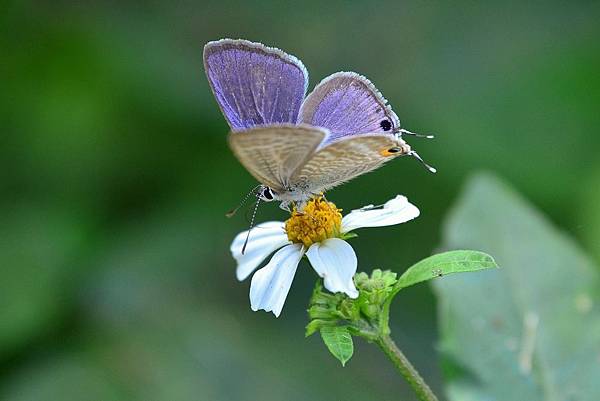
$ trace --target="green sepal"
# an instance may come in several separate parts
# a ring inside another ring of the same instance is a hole
[[[341,233],[339,236],[340,239],[346,240],[358,237],[358,234],[357,234],[353,232],[349,232],[347,233]]]
[[[337,323],[335,321],[320,319],[316,319],[309,322],[305,329],[305,337],[309,337],[310,336],[321,329],[322,327],[333,326]]]

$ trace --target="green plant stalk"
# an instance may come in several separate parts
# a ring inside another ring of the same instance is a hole
[[[352,334],[360,336],[366,339],[370,342],[376,343],[391,361],[411,387],[417,396],[422,401],[438,401],[438,399],[431,389],[412,364],[391,338],[391,331],[389,327],[389,311],[392,297],[390,297],[384,304],[377,323],[371,324],[365,322],[365,326],[360,328],[355,326],[356,331]]]
[[[418,372],[394,342],[388,333],[382,333],[375,341],[396,367],[409,384],[420,400],[425,401],[438,401],[438,399],[427,384],[423,379]]]
[[[394,290],[384,303],[379,317],[379,321],[377,335],[374,341],[392,362],[411,387],[421,401],[439,401],[434,393],[407,358],[390,337],[391,331],[389,327],[389,316],[391,303],[394,297],[402,288],[397,283]]]

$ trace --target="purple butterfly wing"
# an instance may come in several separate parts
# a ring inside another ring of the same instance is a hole
[[[365,133],[382,133],[389,134],[395,131],[401,126],[398,118],[381,94],[369,80],[363,76],[352,72],[338,72],[323,79],[307,97],[303,103],[300,112],[300,122],[326,128],[332,132],[326,141],[331,142],[339,138],[351,135]]]
[[[300,60],[277,49],[244,40],[223,39],[218,41],[210,42],[204,47],[204,61],[205,69],[211,88],[226,119],[233,131],[242,130],[261,125],[276,123],[297,123],[300,107],[306,92],[308,81],[308,73]]]

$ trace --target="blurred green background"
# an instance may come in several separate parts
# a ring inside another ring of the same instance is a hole
[[[281,48],[299,57],[309,69],[311,89],[322,77],[342,69],[367,75],[385,95],[407,129],[438,135],[434,141],[412,139],[411,143],[440,173],[428,174],[415,160],[402,159],[330,192],[328,197],[346,210],[405,194],[421,209],[422,216],[406,225],[361,231],[353,244],[359,256],[359,270],[385,268],[400,271],[439,248],[443,220],[471,172],[484,169],[502,177],[600,260],[600,2],[537,2],[532,4],[479,2],[313,1],[294,5],[275,1],[239,2],[225,0],[168,2],[3,2],[0,20],[0,400],[314,400],[413,399],[381,352],[359,340],[353,360],[343,370],[316,336],[304,339],[305,308],[317,276],[303,261],[281,316],[249,310],[248,282],[237,283],[228,245],[236,233],[248,227],[243,212],[233,219],[223,217],[255,183],[226,147],[227,126],[209,89],[202,66],[202,46],[208,41],[224,37],[245,38]],[[393,336],[440,394],[443,386],[437,349],[436,298],[427,285],[404,290],[392,306]],[[274,204],[262,206],[257,220],[286,218]],[[502,212],[490,206],[490,215]]]

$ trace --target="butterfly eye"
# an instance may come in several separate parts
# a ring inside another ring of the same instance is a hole
[[[265,187],[261,195],[262,195],[263,200],[268,201],[272,201],[274,198],[274,196],[270,188],[269,187]]]
[[[392,125],[390,121],[386,119],[385,119],[380,122],[380,124],[381,128],[385,131],[389,131],[391,129]]]

